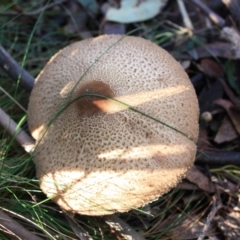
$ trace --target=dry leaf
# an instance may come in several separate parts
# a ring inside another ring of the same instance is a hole
[[[130,23],[148,20],[156,16],[165,5],[167,2],[167,0],[141,0],[143,1],[135,0],[122,0],[121,2],[121,6],[119,9],[115,8],[112,7],[107,10],[106,16],[106,20],[111,21],[122,23]]]
[[[234,126],[238,133],[239,135],[240,133],[240,110],[233,105],[230,101],[223,99],[219,99],[214,103],[220,106],[226,110]]]
[[[207,59],[202,59],[200,63],[200,67],[199,65],[200,70],[206,74],[208,76],[212,78],[222,77],[224,74],[222,67],[216,62],[214,60],[206,58]]]
[[[196,189],[196,185],[192,183],[186,182],[188,181],[183,180],[182,182],[178,183],[176,187],[174,188],[179,189],[188,190],[192,190]]]
[[[229,117],[226,116],[222,122],[220,127],[219,128],[215,137],[214,140],[216,143],[221,144],[221,143],[231,141],[237,138],[238,136],[238,135],[229,118]]]
[[[201,189],[207,192],[214,192],[214,189],[212,184],[208,177],[206,177],[203,173],[198,170],[196,166],[193,166],[188,172],[186,178],[189,181],[195,184]]]

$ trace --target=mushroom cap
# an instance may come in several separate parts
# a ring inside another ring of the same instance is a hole
[[[104,215],[116,212],[124,212],[144,205],[155,200],[175,186],[185,175],[187,171],[193,164],[196,152],[196,142],[198,135],[198,122],[199,112],[196,94],[188,77],[178,62],[164,50],[152,42],[138,37],[115,35],[106,35],[77,42],[66,47],[53,56],[36,79],[34,88],[30,97],[28,117],[29,128],[32,135],[36,140],[36,147],[33,155],[41,188],[46,195],[58,204],[61,208],[71,212],[89,215]]]

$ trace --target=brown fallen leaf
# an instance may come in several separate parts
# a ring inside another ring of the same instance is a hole
[[[238,136],[238,134],[235,129],[233,125],[228,116],[226,116],[222,122],[220,127],[219,128],[215,137],[214,140],[216,143],[220,144],[222,143],[231,141],[237,138]]]
[[[191,190],[192,190],[196,189],[196,185],[192,183],[190,183],[185,180],[183,180],[183,181],[177,184],[176,189]]]
[[[231,89],[226,82],[224,78],[218,78],[222,85],[226,94],[227,94],[229,98],[234,104],[235,106],[236,104],[236,107],[240,108],[240,102],[239,98],[235,96],[235,95]]]
[[[198,66],[199,69],[205,74],[209,77],[211,78],[215,78],[222,77],[224,74],[224,72],[221,66],[215,61],[209,58],[205,58],[201,60],[199,65]]]
[[[193,166],[188,172],[186,176],[186,179],[192,183],[196,184],[199,188],[205,191],[210,193],[214,192],[214,187],[213,187],[212,183],[209,178],[202,173],[196,166]]]
[[[239,135],[240,133],[240,109],[239,109],[232,104],[233,103],[228,100],[223,99],[219,99],[214,102],[214,103],[221,107],[225,109],[233,124],[235,128],[238,133]]]

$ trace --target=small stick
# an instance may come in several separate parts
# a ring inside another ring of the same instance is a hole
[[[0,85],[0,91],[1,91],[8,97],[17,105],[26,113],[27,111],[19,102],[14,99],[14,97],[12,97],[6,90],[5,92],[5,88],[4,90]]]
[[[202,231],[200,235],[197,240],[203,240],[206,235],[207,235],[207,231],[209,230],[211,222],[212,222],[217,212],[221,207],[222,206],[221,203],[218,203],[216,195],[214,198],[213,196],[213,202],[211,210],[207,217],[207,219]]]
[[[238,152],[230,151],[226,151],[214,152],[206,151],[202,150],[202,152],[198,151],[198,154],[197,154],[195,163],[200,164],[206,164],[219,166],[228,165],[233,165],[240,166],[240,153]]]
[[[34,139],[27,134],[27,133],[17,126],[16,122],[14,121],[0,108],[0,123],[3,127],[5,129],[13,136],[14,136],[17,142],[24,148],[26,152],[30,152],[33,150],[35,143]]]
[[[19,65],[10,55],[0,44],[0,66],[10,77],[16,81],[20,80],[20,84],[28,91],[31,91],[33,87],[34,83],[34,79],[26,70],[22,69]]]
[[[21,225],[17,222],[2,211],[0,209],[0,225],[2,226],[6,229],[13,233],[18,237],[21,239],[37,240],[41,240],[41,238],[40,238],[31,232],[27,230]]]
[[[222,202],[221,197],[219,191],[215,183],[214,185],[216,193],[215,197],[214,195],[213,198],[213,202],[211,210],[207,217],[207,219],[202,231],[199,237],[198,236],[198,240],[203,240],[205,236],[206,236],[212,222],[214,218],[217,213],[218,210],[221,209],[222,205]],[[208,174],[211,179],[211,174],[207,165],[206,164]]]
[[[214,12],[207,6],[202,2],[199,0],[191,0],[190,2],[201,9],[204,13],[205,12],[212,21],[219,26],[222,27],[225,25],[225,20],[220,16],[216,13]],[[189,2],[188,0],[187,2]]]
[[[193,30],[194,28],[192,24],[191,20],[188,14],[183,1],[181,0],[177,0],[177,1],[179,8],[180,11],[183,19],[184,24],[188,29]]]

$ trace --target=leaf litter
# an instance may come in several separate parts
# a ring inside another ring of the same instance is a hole
[[[235,14],[240,3],[236,0],[230,1],[178,1],[185,3],[185,12],[180,9],[176,1],[161,1],[141,0],[137,1],[103,0],[72,0],[62,2],[58,5],[53,1],[57,5],[47,8],[33,40],[36,44],[36,53],[30,52],[25,68],[33,74],[37,74],[49,57],[62,46],[78,40],[101,34],[124,34],[131,30],[139,28],[134,34],[159,43],[182,63],[194,85],[199,99],[201,114],[207,113],[210,118],[200,118],[200,130],[196,163],[194,167],[190,169],[184,181],[177,186],[173,191],[149,205],[148,210],[134,211],[120,215],[127,223],[143,234],[146,239],[204,239],[203,236],[212,239],[240,239],[240,225],[239,218],[240,206],[239,202],[240,158],[240,111],[239,36],[239,13]],[[32,27],[39,13],[43,11],[44,3],[18,1],[13,7],[6,7],[9,1],[3,1],[0,5],[2,20],[1,24],[4,31],[0,39],[5,48],[21,63],[24,52],[22,51],[25,41],[24,36],[30,33],[28,26]],[[106,226],[99,220],[76,216],[75,220],[93,236],[97,239],[109,239],[109,236],[121,239],[118,233]],[[192,28],[188,28],[183,20],[184,16],[191,20]],[[154,3],[157,7],[151,7],[148,12],[144,6]],[[218,13],[215,21],[209,16],[211,12]],[[13,21],[17,15],[20,24],[16,29],[18,23]],[[56,210],[51,210],[53,214],[62,217]],[[13,109],[18,112],[22,111],[14,104]],[[20,150],[11,149],[11,156]],[[3,82],[3,88],[8,88],[9,83]],[[42,45],[37,42],[40,37],[44,41]],[[76,239],[72,232],[68,239]],[[46,204],[48,211],[54,205]],[[7,203],[3,201],[5,207],[12,208]],[[227,22],[229,26],[222,26],[222,22]],[[26,107],[26,101],[18,101]],[[63,230],[64,234],[69,233],[70,229]],[[4,74],[0,73],[2,79],[7,78]],[[43,195],[38,195],[36,199],[42,199]],[[6,190],[3,196],[10,196]],[[6,101],[2,97],[1,104]],[[44,57],[38,59],[35,55]],[[54,47],[51,51],[49,46]],[[94,230],[90,227],[92,223]],[[202,5],[208,8],[201,8]]]

